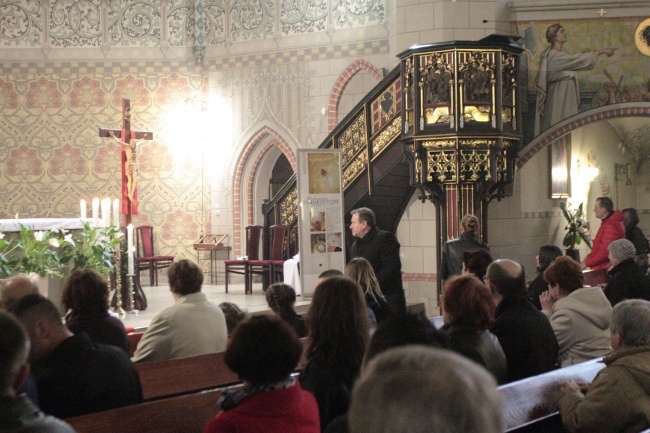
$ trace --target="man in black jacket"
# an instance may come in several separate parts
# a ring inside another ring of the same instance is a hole
[[[394,234],[377,228],[375,214],[371,209],[365,207],[353,210],[350,228],[353,236],[357,238],[351,246],[351,258],[362,257],[369,261],[376,275],[381,290],[390,306],[392,313],[397,315],[406,314],[406,305],[401,274],[401,262],[399,252],[400,245]]]
[[[491,290],[496,304],[495,322],[491,332],[497,336],[506,356],[508,367],[508,377],[506,381],[510,382],[543,373],[557,368],[559,347],[555,334],[546,316],[530,303],[526,288],[525,272],[519,263],[505,259],[498,259],[488,266],[486,277],[486,282]]]
[[[636,249],[633,243],[626,239],[620,239],[613,242],[608,246],[609,256],[608,256],[611,268],[608,272],[612,278],[603,291],[613,306],[626,299],[632,299],[636,298],[650,300],[650,282],[639,266],[635,263]]]

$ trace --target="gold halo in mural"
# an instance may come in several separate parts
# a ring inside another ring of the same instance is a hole
[[[635,31],[634,39],[636,46],[641,53],[647,56],[650,56],[650,18],[647,18],[639,24]]]

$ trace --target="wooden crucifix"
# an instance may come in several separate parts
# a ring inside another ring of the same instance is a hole
[[[153,132],[149,131],[145,131],[131,130],[130,120],[131,114],[130,100],[122,98],[122,129],[120,130],[99,128],[99,137],[109,137],[114,139],[121,143],[121,170],[122,174],[121,183],[122,214],[125,214],[125,226],[131,224],[132,215],[138,213],[137,198],[137,191],[136,187],[137,183],[136,140],[153,140]]]

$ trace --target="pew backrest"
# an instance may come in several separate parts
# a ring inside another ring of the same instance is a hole
[[[561,385],[571,381],[591,383],[601,369],[605,366],[600,358],[538,375],[497,387],[503,399],[504,409],[504,426],[506,432],[519,431],[527,425],[540,422],[546,418],[558,416],[558,402],[562,394],[560,390]]]
[[[240,382],[238,376],[227,367],[224,360],[225,352],[159,361],[146,362],[135,364],[137,370],[140,377],[144,401],[149,401],[161,398],[191,393],[226,386]]]
[[[109,433],[113,432],[146,433],[202,433],[208,421],[216,415],[218,409],[217,402],[223,390],[211,390],[192,394],[164,399],[70,418],[64,420],[81,433]]]

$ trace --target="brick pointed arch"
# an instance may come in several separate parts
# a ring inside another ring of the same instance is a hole
[[[234,246],[235,256],[242,256],[242,206],[245,205],[247,217],[246,225],[252,224],[254,211],[253,194],[254,178],[258,168],[263,158],[270,149],[274,147],[278,148],[284,155],[290,163],[293,170],[296,171],[297,158],[295,154],[287,142],[275,131],[268,127],[264,127],[253,136],[244,147],[236,167],[234,182],[233,193],[234,203],[233,207],[234,225]],[[243,178],[244,170],[249,164],[251,168],[250,174],[247,178]],[[263,146],[256,158],[252,161],[252,154],[261,146]],[[245,204],[242,204],[242,196],[243,188],[245,188],[247,200]],[[270,140],[266,141],[270,136]]]
[[[346,68],[338,77],[330,93],[328,104],[328,132],[331,132],[336,126],[338,122],[338,111],[340,100],[346,87],[354,76],[361,70],[365,70],[379,82],[383,77],[382,70],[376,67],[369,62],[364,60],[357,60]]]
[[[517,162],[517,170],[521,169],[531,158],[550,144],[564,135],[590,123],[610,119],[629,117],[646,117],[650,116],[650,103],[624,103],[605,106],[579,113],[561,122],[554,127],[541,134],[529,143],[519,154],[519,158]]]

